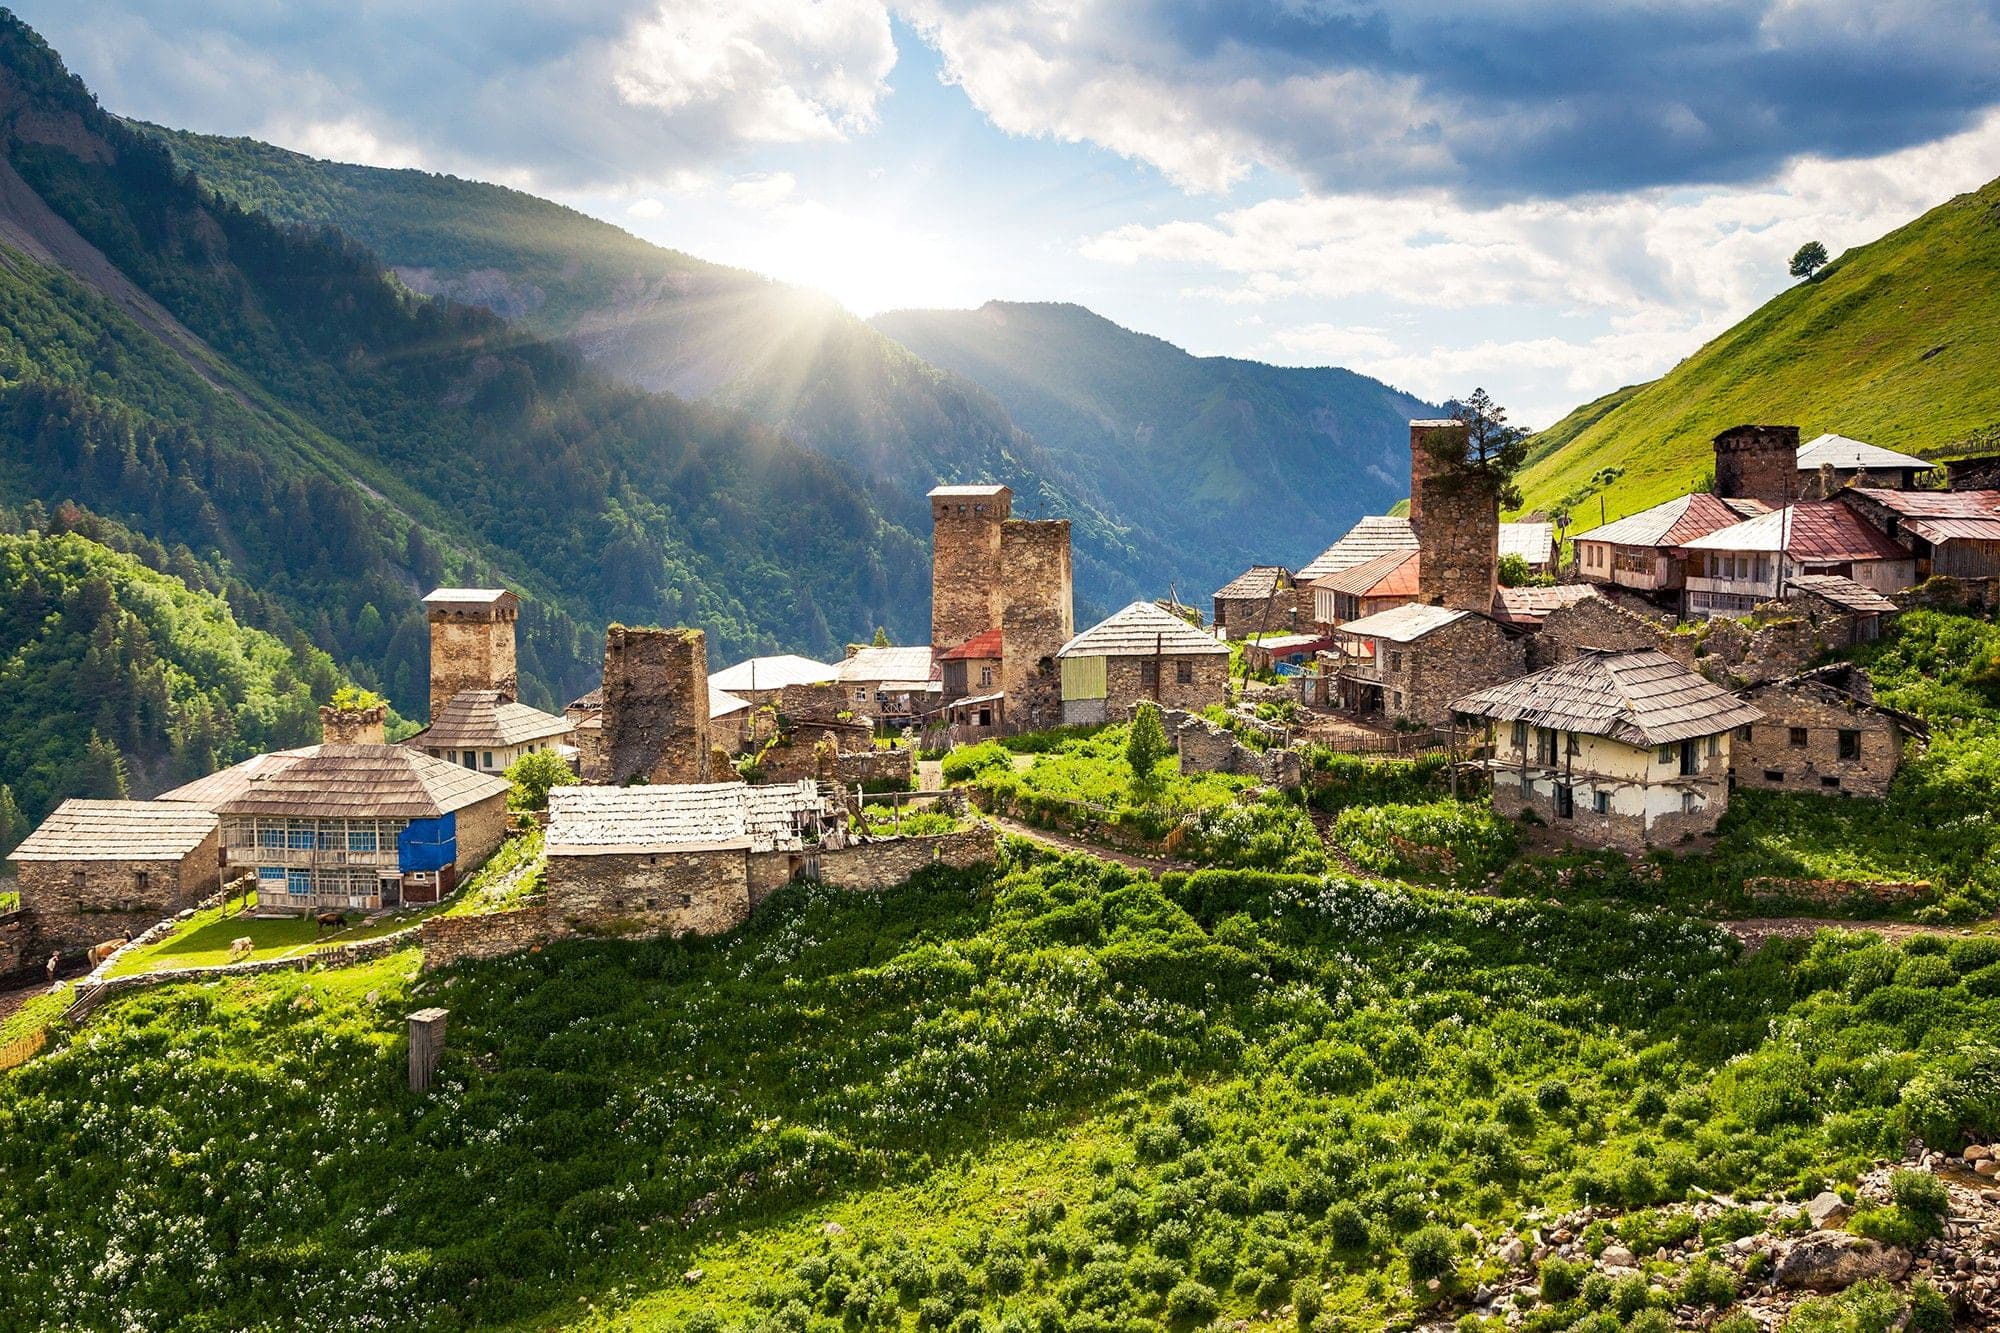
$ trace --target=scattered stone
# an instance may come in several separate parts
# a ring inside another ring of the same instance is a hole
[[[823,1224],[822,1231],[823,1235],[830,1237],[838,1237],[846,1234],[846,1229],[838,1222],[829,1220]]]
[[[1806,1204],[1806,1215],[1815,1230],[1824,1230],[1844,1219],[1851,1210],[1846,1202],[1837,1194],[1831,1191],[1823,1191]]]
[[[1822,1291],[1838,1291],[1866,1279],[1893,1279],[1902,1275],[1910,1266],[1912,1255],[1906,1250],[1842,1232],[1816,1231],[1792,1243],[1779,1260],[1773,1276],[1777,1286]]]
[[[1961,1156],[1968,1162],[1975,1162],[1992,1159],[1994,1155],[1992,1148],[1985,1145],[1974,1144],[1966,1148]]]
[[[1622,1245],[1613,1244],[1606,1247],[1600,1257],[1603,1264],[1608,1267],[1633,1268],[1637,1266],[1637,1258],[1630,1249]]]
[[[1526,1256],[1526,1248],[1520,1239],[1514,1238],[1507,1241],[1501,1248],[1498,1254],[1500,1261],[1510,1268],[1520,1265]]]

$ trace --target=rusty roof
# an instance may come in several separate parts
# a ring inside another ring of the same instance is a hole
[[[1206,632],[1150,602],[1135,602],[1072,638],[1057,653],[1058,658],[1167,655],[1228,654],[1230,649]]]
[[[1766,506],[1756,501],[1729,501],[1702,491],[1679,497],[1580,534],[1575,539],[1628,546],[1674,547],[1768,511]]]
[[[981,632],[960,645],[940,655],[940,660],[1000,660],[1003,655],[1003,631],[996,628]]]
[[[6,858],[18,862],[174,860],[194,851],[219,825],[214,813],[193,806],[139,801],[69,799],[64,802]]]
[[[1419,591],[1420,554],[1414,547],[1391,551],[1314,580],[1313,588],[1359,597],[1415,597]]]
[[[1834,574],[1803,574],[1792,577],[1788,582],[1791,587],[1815,595],[1844,609],[1862,613],[1894,613],[1900,610],[1897,604],[1879,592],[1842,575]]]
[[[1392,551],[1416,549],[1418,544],[1413,525],[1407,517],[1371,515],[1360,519],[1337,541],[1299,571],[1297,579],[1307,582],[1343,570]]]
[[[487,690],[462,690],[452,698],[431,725],[403,743],[424,748],[502,748],[565,735],[574,729],[573,722],[504,697],[500,692]]]
[[[1782,540],[1786,555],[1803,562],[1835,562],[1907,559],[1909,552],[1838,501],[1810,501],[1793,504],[1681,544],[1682,549],[1700,551],[1777,551]]]
[[[1266,599],[1290,586],[1291,574],[1287,567],[1254,565],[1213,594],[1215,599]]]
[[[1584,648],[1574,661],[1462,696],[1451,704],[1454,712],[1504,722],[1520,721],[1554,730],[1604,736],[1635,747],[1665,744],[1722,733],[1763,718],[1763,713],[1664,653],[1652,648],[1617,652]]]
[[[1495,590],[1494,619],[1509,624],[1536,626],[1551,612],[1598,596],[1597,589],[1588,583],[1535,587],[1501,587]]]
[[[1899,515],[1913,517],[1966,518],[1988,518],[2000,513],[2000,490],[1982,490],[1941,491],[1851,487],[1845,492],[1873,502]]]
[[[497,776],[481,773],[404,746],[363,744],[328,745],[262,755],[162,795],[161,801],[192,805],[223,815],[267,815],[309,818],[433,818],[507,793],[508,784]]]

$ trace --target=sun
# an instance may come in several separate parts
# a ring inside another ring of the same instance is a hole
[[[800,204],[773,218],[771,231],[757,243],[757,268],[775,278],[824,291],[855,314],[866,317],[891,309],[973,305],[981,298],[968,288],[967,267],[938,233],[887,216],[846,213],[817,204]]]

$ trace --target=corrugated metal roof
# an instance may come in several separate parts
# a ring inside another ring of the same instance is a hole
[[[1415,550],[1418,544],[1413,526],[1407,517],[1372,515],[1362,518],[1337,541],[1299,571],[1298,580],[1308,582],[1396,550]]]
[[[1845,492],[1866,499],[1900,516],[1975,519],[2000,516],[2000,490],[1934,491],[1857,487]]]
[[[711,720],[747,710],[752,706],[748,701],[710,684],[707,691],[709,706],[709,715]]]
[[[1315,580],[1313,588],[1360,597],[1414,597],[1419,593],[1420,554],[1413,548],[1392,551]]]
[[[226,815],[278,815],[310,818],[327,817],[433,818],[506,793],[508,785],[502,778],[465,768],[403,745],[318,745],[255,758],[162,795],[161,801],[192,805]]]
[[[430,726],[404,743],[426,748],[493,748],[513,746],[569,733],[575,727],[571,721],[505,698],[497,691],[463,690],[454,696]]]
[[[1519,555],[1531,565],[1551,564],[1554,559],[1554,524],[1547,522],[1504,522],[1499,525],[1498,555],[1502,557],[1511,554]]]
[[[1915,517],[1903,519],[1902,525],[1905,530],[1934,543],[1956,540],[2000,541],[2000,516],[1982,519],[1964,518],[1933,518]]]
[[[1282,566],[1260,566],[1253,566],[1214,593],[1216,599],[1231,599],[1268,598],[1289,587],[1291,577],[1289,569]]]
[[[628,787],[572,786],[551,789],[546,849],[550,855],[741,849],[763,851],[798,845],[797,828],[800,818],[817,819],[827,812],[827,802],[814,779],[795,783],[752,786],[744,783],[651,785]]]
[[[1651,649],[1611,652],[1585,649],[1571,662],[1463,696],[1452,703],[1454,712],[1505,722],[1519,721],[1560,731],[1605,736],[1636,747],[1665,744],[1717,734],[1760,720],[1764,714],[1664,653]]]
[[[710,674],[708,680],[711,686],[725,690],[758,692],[781,689],[785,686],[828,682],[839,678],[839,668],[795,655],[775,655],[748,659]]]
[[[190,805],[132,801],[71,799],[64,802],[6,858],[18,862],[167,860],[185,856],[217,829],[218,821],[213,813]]]
[[[1817,471],[1821,466],[1830,465],[1839,470],[1871,469],[1892,470],[1915,468],[1927,470],[1936,466],[1927,460],[1833,433],[1826,433],[1799,447],[1797,454],[1797,466],[1800,471]]]
[[[866,647],[859,649],[838,666],[838,679],[847,682],[890,682],[918,684],[930,681],[933,674],[932,650],[929,645],[896,647]]]
[[[940,655],[940,660],[1000,660],[1003,655],[1003,632],[999,629],[990,629],[974,636],[962,644]]]
[[[1782,540],[1786,554],[1796,560],[1818,562],[1907,559],[1909,552],[1837,501],[1813,501],[1794,504],[1683,543],[1682,549],[1698,551],[1750,552],[1777,551]]]
[[[1706,492],[1684,495],[1577,535],[1577,540],[1628,546],[1665,548],[1676,547],[1768,510],[1760,501],[1727,501]],[[1739,505],[1752,510],[1746,514]]]
[[[1136,602],[1072,638],[1057,654],[1058,658],[1163,655],[1228,654],[1229,648],[1208,634],[1150,602]]]
[[[1339,625],[1336,633],[1402,643],[1413,642],[1449,624],[1475,613],[1466,610],[1413,602]]]
[[[1882,594],[1845,576],[1836,574],[1801,574],[1788,580],[1790,586],[1816,595],[1845,609],[1863,613],[1898,612],[1898,605]]]

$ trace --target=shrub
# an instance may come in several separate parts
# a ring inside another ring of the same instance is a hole
[[[1296,1077],[1301,1084],[1313,1091],[1325,1095],[1334,1095],[1351,1092],[1366,1087],[1374,1081],[1377,1072],[1374,1064],[1360,1048],[1349,1043],[1322,1043],[1312,1048],[1300,1059],[1296,1068]]]
[[[1736,1300],[1739,1288],[1739,1279],[1734,1271],[1704,1255],[1696,1259],[1687,1271],[1679,1287],[1676,1298],[1680,1304],[1720,1308],[1728,1306]]]
[[[1550,1080],[1543,1083],[1536,1089],[1535,1100],[1537,1107],[1546,1114],[1556,1115],[1569,1108],[1572,1103],[1572,1094],[1567,1082],[1560,1080]]]
[[[1141,702],[1135,710],[1126,740],[1125,757],[1131,772],[1134,793],[1150,793],[1156,785],[1156,769],[1172,750],[1163,726],[1161,710],[1156,703]]]
[[[1455,1273],[1457,1258],[1457,1237],[1449,1228],[1435,1224],[1421,1228],[1405,1240],[1403,1249],[1413,1283],[1421,1285],[1433,1279],[1444,1279]]]
[[[1347,1199],[1333,1204],[1325,1214],[1329,1237],[1335,1247],[1343,1250],[1358,1251],[1369,1245],[1371,1237],[1367,1220],[1359,1206]]]
[[[942,760],[940,770],[944,780],[953,785],[969,782],[992,770],[1012,771],[1012,762],[1009,750],[992,740],[954,750]]]
[[[1550,1304],[1562,1304],[1580,1295],[1584,1278],[1589,1271],[1589,1265],[1580,1261],[1568,1261],[1552,1255],[1540,1264],[1539,1289],[1542,1300]]]
[[[1360,866],[1388,874],[1433,876],[1463,883],[1476,881],[1508,862],[1518,845],[1515,829],[1486,806],[1446,799],[1419,805],[1352,806],[1339,812],[1330,834]]]
[[[1165,1308],[1167,1315],[1174,1320],[1192,1322],[1205,1321],[1214,1317],[1220,1310],[1219,1298],[1214,1289],[1195,1280],[1183,1280],[1171,1288],[1166,1297]]]
[[[1895,1170],[1890,1177],[1891,1196],[1895,1205],[1934,1229],[1932,1235],[1942,1234],[1943,1225],[1949,1214],[1950,1204],[1949,1192],[1945,1183],[1929,1172],[1918,1170]]]
[[[1920,1278],[1913,1284],[1910,1294],[1910,1307],[1905,1327],[1906,1333],[1950,1333],[1954,1325],[1951,1304],[1929,1279]]]

